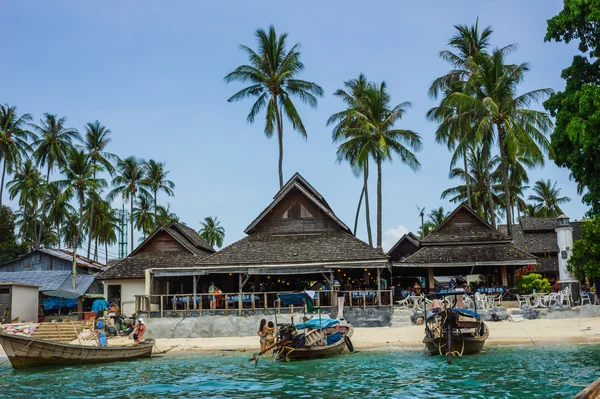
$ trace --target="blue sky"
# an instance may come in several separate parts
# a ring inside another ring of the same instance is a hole
[[[252,102],[227,103],[227,98],[244,86],[224,83],[222,78],[237,66],[248,61],[238,44],[255,47],[254,30],[273,23],[279,32],[289,32],[289,44],[300,43],[306,69],[301,78],[319,83],[325,91],[317,110],[298,106],[309,135],[306,142],[288,127],[284,130],[284,179],[299,171],[325,196],[339,217],[351,226],[362,182],[354,177],[346,164],[335,164],[335,149],[326,120],[332,113],[342,110],[343,104],[331,94],[347,80],[363,72],[371,80],[386,80],[394,103],[410,101],[414,104],[398,126],[420,132],[425,146],[418,156],[423,168],[416,174],[399,162],[383,165],[384,247],[389,247],[406,229],[416,231],[420,223],[416,207],[452,209],[456,206],[440,199],[440,192],[457,183],[447,180],[450,153],[433,139],[436,126],[425,119],[425,112],[436,104],[426,95],[431,81],[449,69],[437,55],[454,32],[454,24],[473,24],[478,16],[482,26],[492,25],[494,47],[518,42],[519,50],[511,56],[511,62],[530,62],[531,70],[520,90],[524,91],[546,87],[560,90],[565,86],[559,72],[569,64],[577,48],[560,43],[544,43],[546,20],[562,10],[561,0],[499,1],[390,1],[368,2],[347,0],[320,2],[253,1],[249,2],[151,1],[36,1],[5,2],[0,19],[2,42],[0,101],[32,114],[37,121],[45,111],[68,117],[68,125],[81,129],[85,123],[97,119],[113,131],[111,151],[122,157],[131,155],[165,161],[176,186],[175,197],[159,196],[159,202],[169,202],[182,221],[197,229],[204,216],[217,216],[226,230],[226,245],[244,236],[243,230],[270,201],[278,189],[277,164],[277,141],[264,138],[262,117],[252,126],[245,121]],[[561,170],[549,161],[545,167],[530,172],[531,182],[541,178],[557,180],[563,194],[573,198],[563,209],[573,219],[580,219],[586,211],[566,170]],[[375,177],[371,182],[373,226],[375,221]],[[365,239],[364,218],[360,218],[359,237]]]

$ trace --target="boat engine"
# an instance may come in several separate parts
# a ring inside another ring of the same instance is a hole
[[[297,334],[297,330],[295,328],[292,324],[283,324],[279,326],[278,334],[279,340],[283,341],[286,340],[293,341]]]

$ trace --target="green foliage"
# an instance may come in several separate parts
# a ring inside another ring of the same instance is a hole
[[[586,277],[593,279],[600,277],[600,216],[596,216],[595,218],[587,221],[581,225],[581,238],[573,243],[572,255],[567,265],[568,270],[575,274],[578,279],[582,279]]]
[[[550,291],[551,286],[547,278],[542,278],[542,275],[535,273],[531,273],[521,277],[517,279],[517,285],[521,294],[532,294],[534,289],[539,293],[546,293]]]
[[[200,236],[209,243],[212,247],[216,246],[220,248],[222,247],[225,234],[225,230],[220,224],[216,217],[206,217],[202,223],[201,221],[201,228],[199,231]]]
[[[584,55],[574,56],[571,66],[563,70],[561,77],[567,81],[565,91],[553,94],[543,105],[556,119],[555,129],[551,136],[551,146],[554,152],[554,160],[558,166],[569,168],[580,192],[587,188],[582,200],[591,207],[589,215],[600,214],[600,137],[597,133],[600,129],[600,60],[591,61]],[[564,9],[556,16],[548,21],[548,27],[545,40],[563,41],[568,43],[572,40],[579,40],[579,50],[593,57],[598,57],[600,46],[600,2],[588,0],[565,0]]]
[[[27,246],[24,244],[19,244],[16,242],[15,229],[15,223],[16,217],[10,209],[6,206],[2,206],[0,209],[0,264],[2,264],[17,258],[27,252]]]

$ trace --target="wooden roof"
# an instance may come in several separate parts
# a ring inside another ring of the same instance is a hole
[[[411,255],[418,250],[421,244],[421,240],[417,236],[411,232],[403,235],[387,253],[392,261],[398,261],[402,259]]]

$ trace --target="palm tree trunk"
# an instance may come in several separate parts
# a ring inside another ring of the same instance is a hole
[[[40,246],[43,227],[44,223],[44,219],[45,205],[47,200],[47,196],[49,180],[49,176],[51,168],[51,163],[52,162],[48,161],[48,165],[47,172],[46,181],[44,189],[44,196],[43,201],[41,207],[40,219],[38,236],[37,236],[35,249],[36,248],[37,250]],[[34,231],[35,233],[35,229],[34,227]]]
[[[508,236],[512,238],[512,228],[511,224],[512,220],[511,215],[511,201],[510,188],[508,176],[508,162],[507,157],[506,150],[504,146],[504,133],[501,125],[497,123],[498,137],[498,141],[500,149],[500,159],[502,171],[502,176],[505,194],[505,206],[506,210],[507,230]]]
[[[382,163],[381,156],[379,153],[377,156],[377,248],[382,250]]]
[[[157,191],[158,190],[154,189],[154,215],[153,226],[153,230],[156,229],[157,211]]]
[[[103,243],[105,244],[105,266],[108,262],[108,246],[107,242]]]
[[[133,219],[133,192],[130,196],[130,219],[131,239],[131,252],[133,252],[134,248],[134,238]]]
[[[274,106],[276,110],[276,116],[278,135],[279,156],[278,165],[279,176],[280,190],[283,186],[283,130],[281,114],[281,110],[279,108],[276,94],[273,98],[274,100]]]
[[[485,181],[488,200],[489,213],[490,221],[493,227],[496,227],[496,222],[495,217],[494,206],[491,187],[491,182],[489,166],[489,155],[486,151],[485,160]]]
[[[6,159],[4,159],[3,162],[3,168],[0,186],[0,210],[2,207],[2,202],[4,185],[6,168]]]
[[[95,208],[94,200],[96,199],[92,195],[91,202],[90,219],[89,224],[88,245],[87,254],[87,258],[90,259],[91,244],[94,220],[94,206]],[[94,170],[93,177],[95,181],[96,177],[95,162],[93,164]]]
[[[468,201],[468,205],[472,210],[472,203],[470,185],[470,177],[468,169],[467,155],[467,151],[466,146],[463,150],[463,158],[464,166],[465,180],[466,190]]]
[[[365,160],[365,164],[363,169],[364,173],[364,181],[365,203],[365,209],[366,221],[368,240],[370,246],[372,247],[373,245],[372,233],[371,229],[370,210],[368,191],[369,164],[368,159]]]
[[[355,218],[354,228],[353,232],[354,236],[356,236],[358,223],[359,215],[362,202],[364,195],[365,189],[364,185],[363,185],[360,196]]]
[[[96,236],[95,239],[95,243],[94,260],[97,261],[98,261],[98,236]]]

